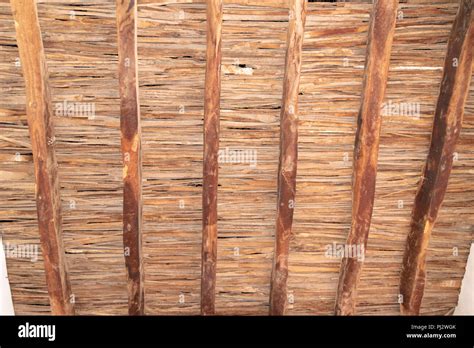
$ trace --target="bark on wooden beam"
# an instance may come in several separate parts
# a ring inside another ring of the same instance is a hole
[[[370,226],[374,201],[381,120],[381,108],[383,101],[387,82],[391,50],[397,15],[398,0],[375,0],[373,6],[369,28],[365,72],[365,76],[356,134],[353,163],[352,204],[352,219],[351,228],[347,241],[347,246],[355,247],[365,253]],[[350,257],[346,254],[342,261],[336,300],[335,315],[353,315],[355,310],[356,291],[362,268],[362,262],[356,257]]]
[[[74,315],[73,299],[68,275],[67,266],[62,239],[62,225],[60,189],[54,145],[55,141],[52,108],[49,86],[47,68],[35,1],[29,0],[10,0],[15,24],[17,42],[25,81],[26,95],[26,109],[34,163],[35,179],[35,191],[40,239],[44,261],[45,272],[52,314],[57,315]]]
[[[144,315],[144,274],[143,270],[141,226],[142,222],[141,155],[141,140],[140,117],[137,66],[137,5],[136,0],[116,0],[116,6],[119,60],[119,81],[121,108],[120,126],[121,130],[121,149],[123,157],[123,231],[124,251],[128,285],[129,315]]]
[[[472,68],[472,62],[474,35],[471,0],[461,0],[460,4],[450,36],[444,65],[443,76],[435,112],[430,147],[419,189],[416,194],[414,206],[412,213],[411,228],[407,239],[400,281],[400,291],[402,302],[400,308],[403,315],[415,315],[419,314],[424,291],[426,272],[425,268],[428,243],[441,205],[446,191],[451,170],[455,148],[461,129],[465,103],[469,90]]]
[[[302,53],[302,48],[306,14],[306,0],[290,0],[287,46],[281,113],[280,118],[280,152],[278,174],[278,190],[274,256],[271,280],[269,315],[284,315],[287,302],[287,288],[289,245],[292,234],[293,213],[295,205],[296,181],[298,149],[298,100]]]
[[[220,107],[221,75],[221,47],[222,19],[223,15],[222,0],[208,0],[207,5],[207,41],[205,87],[204,116],[204,142],[203,175],[203,189],[202,204],[203,214],[201,288],[201,315],[213,315],[215,311],[216,260],[217,256],[217,204],[218,170],[219,129]]]

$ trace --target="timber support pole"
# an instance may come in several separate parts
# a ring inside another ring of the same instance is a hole
[[[55,140],[52,108],[47,67],[35,0],[10,0],[15,24],[17,41],[26,89],[26,110],[34,164],[35,180],[35,192],[40,240],[44,261],[46,279],[52,315],[74,315],[74,299],[72,295],[62,237],[62,223],[60,189],[58,174],[58,166],[54,148]]]
[[[274,256],[271,280],[269,311],[269,315],[284,315],[286,309],[289,247],[292,231],[293,214],[295,206],[296,182],[298,151],[298,99],[302,57],[302,49],[306,16],[307,0],[290,0],[288,33],[287,44],[281,113],[280,118],[280,152],[278,174],[278,190]]]
[[[144,280],[142,242],[142,186],[141,139],[139,94],[138,85],[137,36],[137,5],[136,0],[116,0],[117,30],[118,38],[119,72],[120,108],[121,149],[123,160],[123,232],[124,252],[127,275],[127,282],[129,309],[129,315],[144,315]]]
[[[349,247],[355,247],[365,253],[369,233],[374,202],[381,121],[381,109],[385,94],[389,70],[391,51],[397,16],[398,0],[374,0],[369,28],[364,81],[360,108],[358,118],[353,161],[352,196],[352,218],[351,227],[346,244]],[[335,315],[351,315],[355,313],[356,292],[362,269],[362,263],[358,258],[344,256],[342,261],[336,298]]]
[[[221,87],[221,48],[222,36],[223,4],[222,0],[207,0],[207,39],[204,112],[204,143],[203,166],[202,217],[202,235],[201,300],[201,315],[215,315],[215,297],[217,250],[217,219],[218,162],[219,140],[220,99]]]
[[[423,296],[426,276],[426,255],[430,237],[445,195],[452,166],[455,148],[462,126],[464,108],[469,91],[472,69],[472,61],[474,37],[474,28],[472,14],[472,0],[461,0],[449,39],[440,89],[434,117],[430,148],[419,188],[416,194],[412,215],[411,225],[406,244],[400,281],[400,293],[402,301],[400,305],[401,315],[419,315]]]

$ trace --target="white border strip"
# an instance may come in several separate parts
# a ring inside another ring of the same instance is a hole
[[[14,315],[14,310],[11,292],[8,276],[6,258],[2,239],[0,235],[0,315]]]
[[[471,247],[463,280],[457,306],[455,310],[454,315],[474,315],[474,244],[471,244]]]

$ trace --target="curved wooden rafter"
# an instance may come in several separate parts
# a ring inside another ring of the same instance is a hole
[[[286,58],[281,112],[280,119],[280,152],[278,174],[278,192],[274,255],[270,293],[270,306],[269,311],[270,315],[283,315],[286,309],[289,247],[292,231],[293,213],[295,205],[298,146],[298,99],[302,57],[302,49],[307,5],[306,0],[290,0]]]
[[[370,228],[374,201],[381,122],[381,109],[385,94],[389,68],[391,51],[397,15],[398,0],[375,0],[373,5],[369,29],[365,70],[365,77],[358,120],[354,150],[354,155],[352,191],[352,218],[351,229],[347,239],[346,246],[365,252]],[[336,296],[335,315],[354,315],[355,309],[356,291],[362,268],[362,262],[358,258],[345,256],[342,261],[338,287]]]
[[[120,107],[121,148],[123,160],[123,232],[124,252],[127,275],[127,283],[129,302],[129,315],[144,315],[144,278],[142,250],[142,181],[141,144],[140,111],[138,84],[137,37],[137,5],[136,0],[116,0],[118,42]]]
[[[44,262],[45,273],[52,314],[57,315],[74,315],[74,297],[71,290],[66,259],[62,239],[62,221],[60,191],[56,156],[54,147],[55,141],[53,118],[48,72],[35,0],[11,0],[12,11],[15,22],[16,36],[26,89],[26,110],[34,164],[35,178],[35,191],[39,233]]]
[[[411,228],[407,238],[400,281],[400,291],[402,301],[400,307],[401,313],[405,315],[419,315],[424,290],[426,275],[426,255],[430,237],[445,195],[452,166],[455,148],[461,129],[465,103],[468,95],[472,72],[474,33],[471,0],[461,0],[459,8],[450,34],[440,90],[435,112],[430,147],[419,189],[416,195],[412,215]]]
[[[202,219],[203,226],[202,235],[201,304],[201,315],[210,315],[215,314],[215,297],[216,275],[217,249],[217,205],[218,171],[219,129],[221,80],[221,52],[223,9],[223,0],[208,0],[207,5],[207,42],[206,65],[204,110],[204,143],[203,166]]]

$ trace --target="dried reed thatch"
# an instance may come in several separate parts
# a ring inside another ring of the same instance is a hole
[[[64,241],[77,314],[127,314],[127,298],[122,236],[122,171],[121,167],[115,2],[111,0],[39,1],[38,8],[50,76],[53,105],[68,103],[92,103],[96,112],[54,116],[63,212]],[[142,120],[145,286],[147,314],[199,314],[200,308],[201,242],[202,138],[205,59],[205,5],[203,1],[143,1],[139,2],[138,43],[140,97]],[[235,163],[222,162],[219,169],[218,240],[216,314],[267,314],[274,241],[280,110],[288,14],[285,1],[238,1],[224,1],[220,149],[247,151],[257,156],[255,166],[251,160]],[[340,259],[325,256],[328,245],[345,242],[351,222],[351,182],[353,145],[363,77],[370,3],[308,3],[299,98],[299,150],[296,203],[290,252],[288,290],[290,297],[287,314],[333,314]],[[454,1],[408,1],[399,7],[385,102],[419,104],[419,115],[383,115],[374,213],[358,297],[357,314],[399,314],[398,294],[400,269],[415,193],[428,150],[435,104],[439,88],[448,35],[458,6]],[[0,226],[4,242],[13,245],[39,244],[34,193],[33,165],[25,113],[24,83],[18,61],[14,24],[9,3],[3,0],[0,4],[0,164]],[[474,229],[474,97],[471,88],[448,190],[429,246],[426,285],[421,314],[450,314],[455,307]],[[16,314],[48,314],[50,309],[41,256],[37,263],[20,257],[7,259]]]

